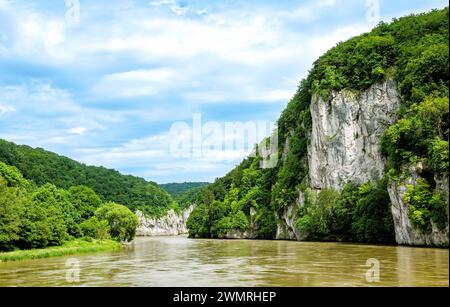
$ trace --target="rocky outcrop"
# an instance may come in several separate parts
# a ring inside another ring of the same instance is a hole
[[[276,240],[302,240],[303,238],[302,234],[301,234],[296,225],[297,219],[299,218],[298,211],[300,207],[304,205],[304,193],[300,192],[296,203],[285,208],[281,214],[280,213],[276,215],[277,219],[277,223]]]
[[[359,184],[377,180],[383,177],[385,169],[385,160],[381,153],[380,140],[386,129],[396,121],[398,109],[400,105],[400,98],[396,82],[391,79],[382,84],[373,85],[370,89],[357,95],[346,91],[332,93],[332,97],[328,102],[319,96],[313,97],[311,104],[312,125],[311,142],[308,149],[309,159],[309,173],[312,189],[318,189],[329,188],[340,189],[349,181]]]
[[[312,125],[311,140],[308,150],[309,176],[311,188],[317,190],[328,188],[333,188],[339,190],[348,182],[359,184],[376,181],[384,177],[385,171],[385,159],[381,152],[381,139],[387,128],[397,120],[397,114],[401,101],[396,82],[391,79],[382,84],[374,85],[363,93],[357,94],[346,91],[334,92],[328,102],[318,96],[313,97],[311,104]],[[444,230],[439,230],[437,226],[433,224],[431,233],[425,234],[413,228],[409,219],[408,209],[409,205],[403,201],[408,184],[414,185],[419,175],[416,169],[412,168],[409,175],[401,182],[390,182],[388,190],[392,204],[392,213],[394,221],[396,240],[399,244],[423,246],[448,246],[448,227]],[[290,208],[280,217],[279,234],[280,238],[297,238],[301,237],[292,225],[295,208]],[[448,178],[435,178],[437,188],[444,192],[448,203]]]
[[[137,211],[137,215],[139,220],[139,225],[137,229],[137,236],[172,236],[185,234],[189,233],[186,224],[187,220],[192,212],[195,206],[191,206],[180,214],[178,214],[173,210],[168,211],[166,215],[160,218],[153,218],[145,216],[141,211]]]
[[[312,128],[310,132],[311,141],[308,147],[309,181],[311,189],[316,192],[326,188],[342,189],[345,184],[349,182],[360,184],[381,179],[384,175],[385,169],[385,159],[381,152],[380,140],[387,128],[397,120],[397,112],[400,105],[400,97],[396,82],[391,79],[381,84],[374,85],[366,91],[358,94],[346,91],[334,92],[330,100],[326,102],[321,96],[313,96],[311,103]],[[287,240],[304,240],[304,235],[300,233],[296,225],[299,208],[304,205],[304,193],[300,192],[296,203],[285,208],[281,213],[277,213],[277,229],[276,238]],[[289,146],[288,138],[285,148]],[[286,154],[284,152],[283,161]]]
[[[393,217],[396,237],[396,242],[403,245],[424,246],[448,246],[449,240],[449,225],[444,229],[440,229],[431,221],[432,229],[431,233],[425,233],[413,227],[409,218],[409,204],[404,201],[405,194],[407,190],[408,185],[416,185],[417,180],[420,176],[421,171],[424,167],[419,163],[418,165],[409,167],[408,176],[399,181],[391,181],[389,185],[388,190],[391,199],[392,205],[391,209]],[[435,178],[437,188],[444,193],[448,209],[448,184],[449,184],[447,176],[446,178]]]
[[[310,188],[316,192],[326,188],[341,190],[346,183],[351,182],[358,184],[377,181],[384,177],[386,161],[381,152],[381,139],[388,127],[395,123],[401,101],[396,82],[388,79],[385,83],[373,85],[366,91],[356,94],[348,91],[334,92],[328,101],[319,96],[313,96],[311,103],[312,128],[310,132],[310,143],[308,147],[309,181]],[[417,167],[409,170],[410,175],[402,181],[390,182],[388,190],[392,204],[392,212],[397,243],[416,246],[448,246],[449,236],[449,228],[441,229],[432,223],[432,232],[425,234],[419,230],[413,228],[409,219],[409,205],[403,201],[408,185],[414,185],[420,174]],[[304,194],[300,193],[297,203],[286,208],[281,212],[277,214],[277,239],[296,240],[302,240],[303,236],[297,229],[296,224],[299,209],[304,203]],[[449,189],[448,184],[448,178],[435,178],[436,187],[443,193],[448,204]]]

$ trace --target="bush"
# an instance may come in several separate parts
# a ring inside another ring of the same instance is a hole
[[[205,204],[198,204],[194,209],[187,221],[187,226],[189,230],[189,237],[196,238],[204,238],[211,237],[210,232],[210,226],[208,222],[208,210]]]
[[[96,239],[105,240],[110,238],[110,228],[109,224],[107,220],[101,220],[101,221],[95,216],[83,222],[80,227],[84,236],[89,238]]]
[[[335,235],[332,225],[334,210],[338,203],[339,193],[332,189],[325,189],[316,194],[310,190],[305,191],[305,205],[302,209],[301,217],[298,219],[297,224],[298,229],[305,235],[308,240],[320,240],[327,239],[327,237]]]
[[[276,219],[274,213],[269,208],[263,207],[258,209],[256,214],[254,218],[254,221],[257,226],[256,232],[259,239],[271,239],[275,238],[277,226]]]
[[[96,210],[95,217],[100,221],[104,220],[108,222],[110,229],[109,231],[112,238],[118,241],[130,241],[134,239],[136,233],[136,229],[138,225],[138,220],[137,216],[126,207],[115,203],[109,202],[111,203],[107,203]]]
[[[228,216],[224,217],[218,221],[214,224],[211,231],[219,237],[227,234],[228,232],[237,230],[238,231],[244,232],[249,229],[249,224],[248,220],[246,216],[242,211],[235,212],[237,213],[232,213]]]
[[[434,172],[447,175],[448,177],[449,167],[449,145],[448,141],[437,139],[431,143],[430,156],[429,162],[431,167]]]
[[[357,199],[353,213],[352,231],[355,241],[367,243],[395,243],[393,220],[391,210],[391,204],[389,195],[387,191],[386,183],[384,180],[374,184],[365,184],[359,187]]]
[[[408,185],[404,198],[405,202],[409,203],[409,218],[413,226],[417,229],[425,233],[430,233],[432,230],[431,222],[433,221],[441,229],[445,228],[448,223],[446,203],[445,202],[440,194],[436,192],[432,193],[430,185],[424,178],[417,178],[415,185]]]
[[[309,189],[305,191],[305,205],[300,211],[300,217],[297,221],[297,227],[302,234],[308,240],[327,240],[350,241],[365,243],[392,243],[394,239],[393,234],[394,234],[392,217],[390,209],[390,199],[387,191],[385,182],[382,181],[376,184],[369,183],[358,186],[348,183],[340,193],[332,189],[324,189],[317,194]]]

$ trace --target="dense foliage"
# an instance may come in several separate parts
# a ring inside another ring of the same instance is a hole
[[[150,215],[162,214],[175,204],[168,193],[159,187],[156,183],[148,182],[141,178],[123,175],[116,171],[102,167],[87,166],[65,157],[38,148],[36,149],[26,146],[18,146],[13,143],[0,140],[0,161],[18,168],[25,178],[40,186],[47,183],[51,183],[58,187],[66,190],[72,187],[81,185],[91,188],[104,201],[116,202],[124,205],[134,211],[138,209]]]
[[[390,179],[398,175],[408,164],[422,161],[431,175],[425,177],[418,187],[410,187],[406,200],[411,201],[410,216],[414,224],[429,229],[430,220],[442,225],[449,224],[444,213],[448,208],[442,196],[434,190],[433,176],[448,176],[448,137],[449,117],[448,8],[427,13],[396,19],[391,23],[380,23],[373,31],[340,43],[317,60],[307,78],[300,83],[297,93],[289,103],[278,121],[279,153],[280,163],[273,169],[259,169],[259,157],[246,159],[227,175],[217,180],[198,194],[199,204],[187,222],[191,237],[219,237],[233,230],[252,232],[257,238],[274,238],[278,219],[288,206],[294,205],[300,192],[306,195],[305,207],[299,208],[297,226],[304,237],[313,240],[339,240],[363,242],[394,242],[394,231],[386,180],[355,186],[350,183],[341,191],[324,190],[319,193],[309,190],[307,151],[311,126],[310,102],[313,95],[319,95],[328,101],[335,91],[347,90],[358,93],[389,78],[397,81],[403,101],[398,122],[388,129],[382,141],[383,151],[387,157]]]
[[[179,196],[184,193],[194,189],[198,190],[207,186],[210,183],[202,182],[187,182],[183,183],[176,183],[160,184],[160,187],[164,189],[166,191],[173,197]]]
[[[349,241],[365,243],[394,243],[393,221],[390,209],[390,199],[386,189],[386,181],[381,181],[375,184],[368,183],[358,186],[350,183],[345,186],[341,192],[331,189],[324,189],[319,192],[315,192],[308,188],[305,192],[305,204],[300,210],[300,217],[297,221],[297,226],[306,240],[326,240]]]
[[[49,246],[59,246],[70,240],[77,238],[105,239],[112,238],[118,241],[127,241],[133,239],[137,225],[137,217],[125,206],[109,203],[103,204],[99,196],[90,188],[83,186],[72,187],[67,190],[61,189],[50,183],[40,186],[23,178],[18,169],[0,162],[0,251],[7,251],[17,249],[43,248]]]

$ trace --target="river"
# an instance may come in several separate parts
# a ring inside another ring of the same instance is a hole
[[[181,236],[171,237],[137,238],[134,242],[121,251],[16,262],[0,263],[0,286],[182,286],[215,286],[219,287],[232,286],[449,286],[449,249],[420,248],[348,244],[338,243],[320,243],[280,241],[230,240],[194,240]],[[369,268],[368,264],[372,264],[369,276],[374,283],[369,283],[366,277]],[[375,277],[379,263],[379,283]]]

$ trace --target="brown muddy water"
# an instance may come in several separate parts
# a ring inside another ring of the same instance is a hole
[[[0,286],[172,286],[176,287],[193,286],[274,286],[278,287],[291,286],[449,286],[449,249],[420,248],[347,244],[339,243],[320,243],[280,241],[232,240],[195,240],[182,237],[171,237],[138,238],[121,251],[16,262],[0,263]]]

